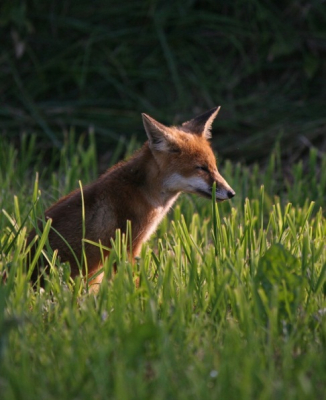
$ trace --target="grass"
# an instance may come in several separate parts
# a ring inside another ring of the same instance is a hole
[[[23,138],[20,152],[2,138],[0,164],[1,209],[0,226],[0,272],[7,272],[7,282],[0,284],[0,387],[1,399],[186,399],[302,399],[323,398],[325,393],[326,295],[326,220],[322,206],[325,201],[326,157],[317,158],[312,150],[305,174],[300,164],[293,165],[290,184],[283,176],[278,147],[272,154],[264,174],[256,167],[249,168],[225,162],[220,168],[238,194],[232,201],[216,205],[204,199],[183,195],[149,242],[145,244],[135,266],[130,265],[126,252],[127,239],[118,233],[111,244],[112,252],[104,267],[106,278],[96,295],[88,293],[87,284],[79,277],[71,281],[67,264],[53,269],[44,290],[32,290],[26,269],[26,235],[43,209],[60,196],[77,187],[80,178],[86,181],[93,179],[97,169],[95,143],[92,135],[85,145],[82,138],[76,146],[73,139],[67,141],[56,161],[56,169],[37,155],[35,138]],[[52,266],[58,265],[56,254],[47,248],[44,252]],[[117,262],[119,272],[112,276],[112,262]],[[35,179],[31,175],[35,170],[39,171]]]
[[[133,133],[145,140],[139,113],[145,112],[167,124],[182,122],[214,106],[222,105],[219,120],[219,138],[216,142],[228,158],[256,161],[257,157],[266,158],[277,137],[282,143],[282,154],[296,161],[311,146],[325,149],[325,64],[326,14],[323,2],[293,0],[282,3],[258,0],[246,1],[182,1],[161,3],[154,0],[127,2],[98,0],[95,8],[89,1],[35,2],[3,0],[0,15],[0,33],[3,41],[0,50],[0,99],[2,106],[0,110],[1,133],[18,142],[17,135],[22,132],[38,134],[38,145],[42,150],[61,146],[64,140],[62,133],[74,126],[78,133],[85,133],[93,126],[99,136],[99,149],[123,139],[126,144]]]

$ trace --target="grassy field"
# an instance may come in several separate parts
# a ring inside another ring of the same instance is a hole
[[[205,199],[183,195],[149,242],[143,246],[141,256],[134,267],[129,264],[126,254],[126,239],[118,234],[111,244],[112,252],[104,267],[106,277],[97,295],[88,293],[87,284],[80,277],[71,282],[67,265],[54,268],[44,290],[32,290],[26,271],[26,234],[41,211],[60,196],[77,187],[79,178],[85,184],[97,175],[95,143],[92,136],[85,142],[68,141],[52,163],[46,165],[35,149],[35,139],[23,137],[19,152],[3,139],[0,146],[0,196],[2,212],[0,216],[0,272],[7,272],[7,282],[0,284],[0,400],[23,399],[221,399],[325,399],[326,345],[326,250],[325,246],[326,228],[325,212],[320,208],[325,202],[326,172],[326,158],[311,150],[307,165],[295,164],[284,179],[278,148],[274,150],[264,171],[255,166],[250,168],[225,162],[219,167],[238,194],[235,198],[218,206]],[[55,255],[49,248],[45,253],[51,265],[59,264]],[[112,262],[118,263],[118,274],[112,275]]]

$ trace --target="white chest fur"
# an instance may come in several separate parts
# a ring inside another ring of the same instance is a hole
[[[151,214],[149,219],[149,223],[143,234],[144,235],[142,241],[147,241],[152,234],[153,234],[164,217],[168,212],[176,200],[178,196],[178,194],[177,194],[171,198],[164,206],[158,206],[154,208]]]

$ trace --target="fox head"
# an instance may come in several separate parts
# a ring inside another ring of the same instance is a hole
[[[147,134],[149,147],[160,169],[163,179],[163,186],[166,191],[175,192],[180,192],[195,193],[208,198],[212,198],[212,192],[213,184],[216,183],[216,200],[221,201],[229,199],[235,195],[234,191],[220,174],[217,169],[215,157],[209,142],[211,125],[219,111],[219,107],[210,110],[199,116],[176,127],[167,127],[146,114],[142,114],[145,130]]]

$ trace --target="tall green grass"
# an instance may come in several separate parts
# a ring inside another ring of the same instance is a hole
[[[325,392],[326,284],[326,219],[322,207],[325,201],[325,155],[319,162],[311,152],[307,169],[303,175],[301,164],[294,165],[288,175],[293,177],[292,184],[283,176],[278,149],[272,155],[265,171],[227,162],[219,167],[238,194],[232,201],[217,205],[204,199],[183,195],[148,243],[143,246],[141,255],[134,266],[130,264],[126,251],[128,238],[118,232],[110,245],[112,251],[104,266],[105,279],[97,294],[89,293],[87,284],[79,277],[71,281],[68,265],[59,265],[55,251],[45,248],[44,253],[52,267],[45,288],[33,290],[26,269],[26,235],[44,208],[60,196],[77,187],[79,178],[85,184],[96,175],[97,166],[94,139],[86,145],[67,142],[57,159],[57,167],[42,168],[43,164],[36,153],[34,139],[23,138],[22,153],[17,153],[12,145],[2,140],[1,148],[5,157],[0,159],[1,207],[0,272],[6,271],[7,281],[0,284],[0,399],[168,399],[300,399],[323,398]],[[39,175],[31,179],[31,170],[39,170]],[[112,273],[112,264],[117,263],[117,274]]]

